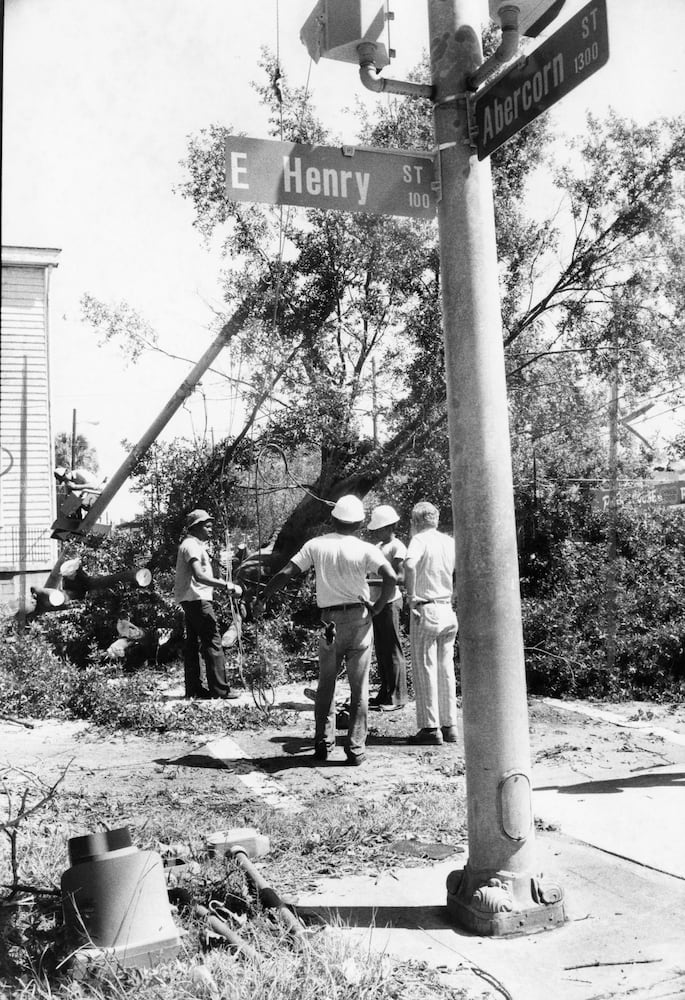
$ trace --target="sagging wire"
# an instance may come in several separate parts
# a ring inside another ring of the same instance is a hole
[[[224,648],[237,648],[237,671],[244,689],[249,690],[256,707],[267,715],[275,700],[275,690],[272,684],[265,682],[260,674],[247,676],[244,669],[245,657],[245,650],[242,632],[243,619],[239,607],[239,601],[234,594],[229,591],[228,599],[231,621],[228,633],[233,633],[231,640]],[[225,535],[226,569],[226,579],[229,584],[233,583],[230,530],[226,526]],[[255,644],[258,658],[260,655],[258,636],[255,631]],[[228,523],[227,517],[228,513],[224,502],[224,524]]]
[[[231,626],[235,633],[235,643],[238,649],[238,672],[244,688],[247,689],[248,686],[245,679],[243,668],[244,656],[244,649],[242,641],[242,617],[234,595],[229,589],[228,596],[228,600],[231,617]],[[226,526],[225,535],[226,569],[226,579],[229,584],[233,583],[230,530]],[[226,513],[224,510],[224,523],[226,523]]]
[[[256,479],[258,479],[260,472],[260,464],[265,453],[270,451],[277,453],[283,462],[286,477],[292,482],[293,486],[301,490],[311,498],[333,508],[335,503],[320,497],[299,481],[290,471],[287,457],[282,447],[274,442],[266,442],[259,451],[255,465]],[[271,483],[262,476],[263,480],[270,491],[289,488]]]
[[[266,678],[266,674],[260,670],[255,678],[251,678],[250,687],[255,705],[268,715],[269,710],[275,701],[275,687]],[[255,513],[257,533],[257,587],[261,586],[262,569],[261,554],[262,543],[261,534],[261,520],[258,491],[259,457],[255,465]],[[266,663],[265,654],[260,646],[259,635],[259,624],[255,622],[255,648],[258,662]]]
[[[250,691],[255,705],[267,714],[270,706],[275,699],[275,691],[269,705],[267,696],[263,693],[259,684],[255,684],[252,677],[246,677],[244,668],[245,658],[245,650],[242,633],[243,618],[240,611],[239,600],[229,590],[228,601],[231,623],[227,633],[233,632],[232,640],[224,648],[237,648],[237,669],[243,688]],[[227,491],[225,481],[225,473],[226,451],[224,450],[221,467],[219,482],[223,520],[225,527],[226,579],[229,584],[233,583],[233,577],[231,537],[228,525],[228,510],[226,500]]]
[[[254,461],[255,477],[254,487],[255,493],[255,513],[258,545],[257,550],[257,587],[262,586],[262,561],[261,516],[259,496],[260,461],[267,450],[276,450],[282,457],[287,475],[290,475],[286,455],[279,446],[268,444],[262,448]],[[279,221],[278,252],[272,323],[274,331],[277,325],[278,310],[282,294],[282,282],[283,258],[286,234],[290,219],[291,207],[288,207],[284,222],[283,206],[279,207]],[[271,83],[279,108],[280,138],[283,142],[283,105],[282,74],[280,66],[280,23],[279,0],[276,0],[276,64]],[[257,679],[250,679],[251,693],[257,707],[267,713],[275,701],[275,688],[260,674]],[[298,122],[298,132],[301,139],[302,126],[308,98],[311,67],[311,59]],[[255,627],[255,649],[258,661],[266,662],[266,658],[260,647],[259,629]],[[254,457],[254,423],[251,432],[252,453]],[[302,484],[296,483],[299,487],[311,495]]]

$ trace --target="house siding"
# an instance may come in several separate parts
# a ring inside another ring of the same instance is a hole
[[[49,571],[58,556],[56,542],[50,538],[55,511],[53,467],[54,463],[50,413],[48,289],[50,272],[60,251],[2,247],[2,302],[0,318],[0,473],[0,570],[2,595],[18,597],[19,577]]]

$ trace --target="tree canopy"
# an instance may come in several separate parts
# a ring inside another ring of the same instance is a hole
[[[206,240],[220,241],[225,259],[223,282],[227,313],[240,301],[250,301],[249,319],[230,347],[241,363],[238,387],[244,403],[244,420],[227,441],[204,451],[198,473],[218,490],[245,490],[260,449],[273,442],[302,464],[306,492],[289,490],[275,547],[284,559],[328,517],[328,503],[345,492],[400,498],[406,506],[427,495],[449,507],[437,224],[418,220],[233,203],[227,199],[224,180],[224,140],[231,126],[212,124],[190,139],[179,193],[193,204],[195,227]],[[566,149],[554,141],[544,115],[492,154],[492,164],[503,324],[515,474],[521,483],[530,479],[533,462],[550,479],[591,479],[606,475],[605,442],[608,386],[619,386],[621,412],[653,393],[668,398],[682,386],[682,335],[685,118],[638,126],[611,113],[606,121],[588,115],[587,130]],[[265,51],[256,95],[270,110],[272,134],[283,140],[317,143],[335,142],[317,116],[307,91],[292,86],[273,55]],[[431,107],[428,101],[397,98],[379,104],[373,112],[357,109],[360,144],[381,148],[432,149]],[[104,336],[133,335],[135,350],[155,343],[144,321],[91,300],[84,304],[89,321]],[[622,462],[625,472],[638,470],[643,459],[626,450]],[[541,184],[555,192],[543,202],[535,197]],[[426,80],[425,64],[413,76]]]
[[[91,446],[85,435],[77,432],[72,446],[72,433],[63,431],[56,434],[54,443],[55,453],[55,466],[68,468],[77,467],[96,473],[99,471],[99,463],[95,448]]]

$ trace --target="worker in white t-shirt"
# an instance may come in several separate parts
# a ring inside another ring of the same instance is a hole
[[[365,760],[372,633],[372,617],[379,613],[394,593],[397,580],[395,572],[377,547],[356,537],[366,516],[360,498],[350,495],[340,498],[332,509],[333,531],[306,542],[287,564],[266,586],[262,600],[255,607],[256,616],[260,617],[269,598],[296,576],[313,568],[316,582],[316,599],[324,628],[319,643],[319,679],[315,700],[315,760],[325,761],[335,746],[335,691],[338,672],[344,661],[350,688],[350,719],[345,747],[348,764],[359,765]],[[367,578],[369,574],[378,575],[381,581],[380,591],[375,601],[371,601]]]
[[[212,537],[213,518],[205,510],[195,509],[188,514],[186,520],[186,534],[178,549],[175,577],[175,599],[184,611],[186,637],[184,651],[185,698],[238,698],[237,694],[231,692],[226,677],[225,662],[220,633],[213,606],[213,589],[220,587],[238,596],[242,593],[241,588],[225,580],[215,577],[206,544]],[[200,670],[199,650],[201,650],[207,677],[207,690],[202,685]]]

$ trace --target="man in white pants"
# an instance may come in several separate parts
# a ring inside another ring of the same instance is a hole
[[[406,741],[411,744],[436,745],[457,740],[456,684],[454,662],[454,650],[458,624],[453,606],[455,558],[454,539],[438,531],[439,511],[432,503],[420,502],[412,510],[412,536],[404,563],[406,588],[411,610],[410,627],[412,673],[419,731]]]

